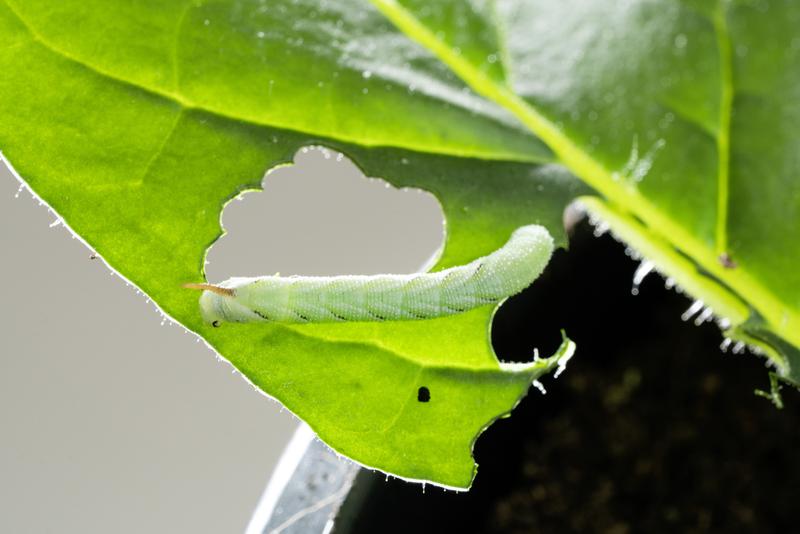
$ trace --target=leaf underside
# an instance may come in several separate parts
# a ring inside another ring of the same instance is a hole
[[[437,269],[470,261],[501,246],[517,226],[542,223],[563,246],[562,210],[577,196],[670,275],[730,322],[730,334],[765,349],[785,379],[799,382],[800,310],[800,181],[800,83],[800,10],[791,0],[765,2],[643,1],[474,3],[405,1],[271,2],[236,0],[168,2],[0,0],[0,149],[19,175],[110,265],[152,297],[167,314],[201,336],[257,386],[306,421],[332,448],[362,463],[397,475],[458,488],[469,487],[476,471],[470,447],[490,422],[508,413],[538,376],[558,365],[558,357],[512,368],[498,363],[487,337],[494,306],[428,322],[205,327],[199,319],[196,294],[179,288],[185,282],[202,281],[205,250],[221,235],[219,215],[225,203],[243,191],[257,189],[266,170],[287,162],[302,146],[322,144],[345,153],[369,176],[379,176],[399,187],[420,187],[436,194],[447,218],[447,244]],[[430,390],[431,402],[416,402],[422,385]]]

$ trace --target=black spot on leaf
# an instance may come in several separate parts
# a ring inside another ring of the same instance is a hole
[[[428,388],[424,386],[421,386],[418,390],[418,401],[421,402],[425,403],[429,402],[431,397],[430,392]]]

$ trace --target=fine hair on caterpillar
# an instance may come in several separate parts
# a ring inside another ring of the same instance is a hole
[[[202,283],[184,284],[186,288],[201,290],[200,305],[203,320],[217,327],[223,322],[272,322],[295,323],[361,321],[420,320],[461,313],[480,306],[496,303],[525,289],[539,276],[551,257],[554,248],[553,239],[543,226],[530,225],[516,229],[503,247],[470,263],[436,272],[408,274],[319,276],[267,276],[229,279],[217,285]]]

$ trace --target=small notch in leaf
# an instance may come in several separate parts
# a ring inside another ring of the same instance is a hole
[[[430,401],[430,396],[431,398],[430,392],[428,388],[424,386],[421,386],[418,390],[418,401],[421,402],[426,403]]]

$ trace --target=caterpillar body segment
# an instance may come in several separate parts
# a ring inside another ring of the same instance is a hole
[[[464,265],[432,273],[326,276],[320,277],[298,276],[268,276],[249,278],[232,278],[218,285],[188,283],[186,287],[202,290],[200,305],[204,320],[218,327],[223,322],[279,322],[290,323],[364,321],[419,320],[460,313],[484,305],[498,302],[523,290],[539,276],[551,257],[554,246],[552,238],[545,228],[535,225],[518,228],[503,247],[488,255]]]

